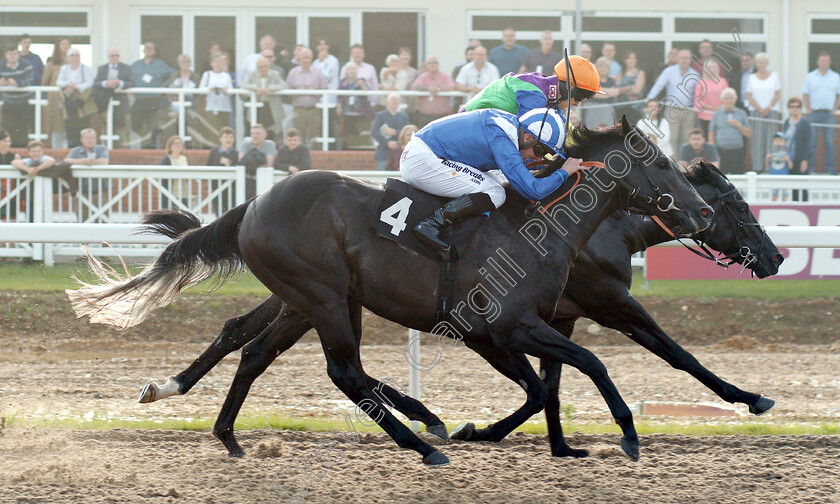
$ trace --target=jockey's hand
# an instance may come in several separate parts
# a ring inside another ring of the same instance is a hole
[[[591,168],[588,166],[581,166],[583,159],[568,157],[564,163],[561,168],[571,175],[580,170]]]

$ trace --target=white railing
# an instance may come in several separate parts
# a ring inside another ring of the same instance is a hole
[[[0,232],[0,256],[30,258],[52,264],[55,256],[77,257],[79,253],[78,243],[89,241],[97,244],[91,248],[97,255],[152,256],[160,249],[141,239],[125,242],[113,227],[96,227],[106,224],[135,224],[143,213],[162,208],[171,208],[189,211],[206,222],[214,220],[225,211],[245,201],[245,168],[241,166],[227,167],[191,167],[115,165],[93,167],[81,165],[73,167],[73,174],[79,184],[76,195],[69,194],[69,186],[64,180],[41,177],[28,177],[12,167],[0,167],[0,220],[8,231],[16,229],[18,234],[45,228],[37,223],[47,223],[65,231],[52,235],[54,240],[32,240],[28,242],[11,239]],[[98,238],[85,240],[71,232],[77,229],[99,230]],[[99,245],[103,241],[112,244],[113,248]],[[57,236],[70,238],[65,241],[55,241]],[[82,224],[94,227],[78,227]]]
[[[170,121],[177,123],[176,130],[178,135],[187,141],[194,140],[189,134],[187,112],[193,104],[192,96],[210,94],[212,90],[194,88],[190,89],[161,87],[135,87],[116,91],[105,113],[105,132],[99,136],[109,149],[113,148],[115,140],[122,140],[125,145],[129,139],[123,139],[115,132],[114,123],[115,108],[120,102],[121,96],[127,99],[136,95],[163,95],[176,97],[171,102],[177,112],[177,118]],[[315,89],[311,90],[287,89],[269,94],[283,96],[322,96],[320,102],[316,105],[322,112],[321,136],[310,140],[321,143],[321,149],[325,151],[329,149],[329,145],[336,142],[337,138],[330,136],[329,111],[337,106],[324,97],[333,96],[385,96],[395,92],[403,97],[431,97],[431,93],[427,91],[405,91],[371,90],[367,91]],[[42,110],[48,103],[44,95],[62,91],[58,86],[40,86],[18,87],[0,86],[0,92],[27,93],[34,93],[34,97],[28,101],[35,107],[34,132],[28,135],[30,139],[44,140],[48,136],[43,133]],[[258,109],[264,106],[256,92],[238,88],[227,90],[226,94],[235,97],[241,97],[244,101],[234,100],[236,109],[243,107],[248,112],[236,114],[238,142],[243,138],[245,116],[251,124],[257,122]],[[458,91],[437,92],[437,96],[453,98],[465,98],[468,94]],[[214,143],[217,138],[207,139]],[[457,104],[452,111],[457,110]]]
[[[9,166],[0,166],[0,240],[0,257],[26,257],[52,264],[55,256],[79,256],[78,243],[109,242],[113,249],[97,245],[91,249],[99,255],[152,256],[160,249],[150,244],[161,243],[137,236],[134,242],[126,239],[125,229],[113,225],[135,225],[142,213],[161,208],[178,208],[196,214],[205,222],[212,221],[225,211],[245,201],[245,167],[183,167],[131,165],[78,166],[72,168],[79,187],[76,195],[70,196],[65,180],[40,177],[29,177]],[[840,176],[784,176],[749,173],[730,177],[749,203],[771,204],[773,190],[796,189],[809,194],[808,204],[840,204]],[[780,227],[771,234],[779,246],[840,247],[840,240],[835,239],[837,228]],[[290,174],[264,166],[256,171],[257,193],[261,192]],[[373,171],[349,171],[340,173],[383,184],[388,177],[399,177],[399,172]],[[644,258],[633,258],[633,265],[644,266]],[[50,234],[45,229],[63,231]],[[10,238],[13,229],[16,239]]]

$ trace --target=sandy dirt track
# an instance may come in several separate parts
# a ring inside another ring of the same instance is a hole
[[[441,448],[453,459],[449,467],[430,469],[423,467],[416,453],[397,449],[385,434],[364,435],[358,444],[338,443],[332,451],[342,459],[330,470],[295,467],[295,457],[313,459],[316,443],[329,434],[252,430],[242,436],[244,443],[257,447],[249,458],[235,459],[222,458],[212,440],[202,433],[162,431],[54,431],[13,429],[0,438],[0,449],[4,454],[4,469],[0,477],[0,503],[235,503],[292,502],[345,503],[534,503],[541,502],[618,503],[840,503],[840,478],[837,467],[840,436],[751,437],[735,436],[693,437],[657,434],[644,438],[642,459],[634,464],[618,453],[615,435],[572,435],[573,444],[590,448],[593,456],[582,460],[552,458],[546,453],[542,436],[517,434],[497,445],[454,443]]]

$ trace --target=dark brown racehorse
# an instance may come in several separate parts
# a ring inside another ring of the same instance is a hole
[[[188,232],[169,245],[143,273],[130,280],[108,279],[104,285],[86,287],[69,293],[77,313],[125,327],[139,323],[151,310],[172,301],[182,289],[220,272],[223,279],[242,263],[289,307],[279,317],[298,317],[312,324],[320,336],[332,381],[402,447],[417,450],[427,465],[448,464],[447,458],[400,423],[371,389],[359,358],[362,307],[405,326],[428,332],[435,329],[439,264],[377,237],[370,224],[381,196],[381,187],[330,172],[314,171],[286,178],[252,201],[235,208],[204,228]],[[592,353],[567,339],[549,326],[573,261],[603,220],[624,206],[660,215],[667,225],[681,234],[693,234],[707,228],[713,213],[674,165],[642,133],[622,120],[621,125],[601,131],[575,130],[569,156],[605,163],[607,168],[586,174],[565,201],[546,213],[529,216],[532,203],[511,193],[506,204],[482,224],[460,260],[453,298],[467,300],[469,307],[458,314],[464,330],[458,334],[470,348],[492,358],[501,371],[522,373],[524,389],[546,389],[523,355],[571,365],[593,379],[623,433],[621,449],[632,458],[638,458],[638,440],[630,412],[600,362]],[[500,253],[518,275],[499,304],[483,286],[486,260]],[[231,431],[216,433],[232,452],[238,448]],[[530,396],[521,410],[524,417],[539,411]],[[544,201],[553,201],[572,186],[569,182]]]

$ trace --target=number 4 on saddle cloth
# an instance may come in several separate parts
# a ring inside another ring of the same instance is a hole
[[[405,182],[399,179],[389,178],[386,183],[384,195],[374,216],[373,225],[379,235],[397,243],[402,247],[439,262],[454,262],[468,247],[475,232],[488,219],[484,214],[467,218],[454,225],[448,234],[441,237],[451,245],[451,258],[447,261],[438,252],[428,248],[413,236],[412,229],[448,202],[450,198],[438,197],[411,187]]]

